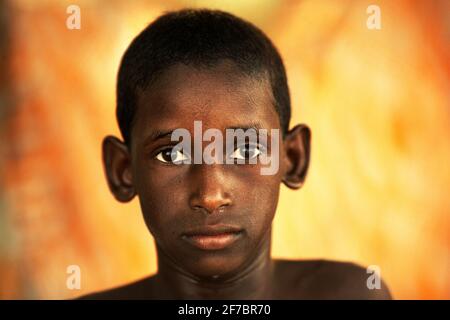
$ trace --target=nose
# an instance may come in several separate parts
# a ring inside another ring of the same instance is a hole
[[[227,187],[227,183],[224,170],[225,165],[217,164],[200,164],[200,165],[191,165],[192,183],[192,193],[189,199],[189,204],[192,209],[196,211],[202,211],[208,214],[219,213],[232,204],[230,194],[226,191]]]

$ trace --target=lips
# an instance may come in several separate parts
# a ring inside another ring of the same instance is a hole
[[[188,231],[182,235],[182,239],[186,241],[190,244],[200,249],[205,250],[218,250],[223,249],[230,246],[238,240],[242,235],[244,229],[233,226],[219,225],[214,226],[210,226],[204,227],[197,229]]]

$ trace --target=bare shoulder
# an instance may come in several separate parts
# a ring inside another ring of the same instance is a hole
[[[290,298],[297,299],[374,299],[392,299],[389,289],[382,279],[374,279],[373,273],[368,273],[366,268],[351,262],[343,262],[327,260],[275,260],[276,277],[280,287],[281,296],[286,295]],[[371,280],[374,280],[373,286]]]
[[[151,284],[154,277],[148,277],[125,285],[102,291],[96,292],[86,295],[77,298],[77,300],[116,300],[139,299],[150,299],[153,293]]]

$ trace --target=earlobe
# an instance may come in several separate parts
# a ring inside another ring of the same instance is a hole
[[[117,200],[121,202],[127,202],[132,200],[136,194],[132,180],[131,167],[131,160],[128,148],[124,143],[114,136],[108,136],[104,138],[102,146],[104,168],[109,188]]]
[[[308,170],[310,158],[310,145],[311,133],[309,127],[303,124],[296,126],[288,132],[285,138],[285,142],[286,159],[288,164],[283,179],[283,183],[288,187],[292,189],[298,189],[303,186]]]

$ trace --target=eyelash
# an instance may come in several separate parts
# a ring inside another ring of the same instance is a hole
[[[166,147],[162,149],[155,155],[155,157],[154,158],[163,163],[168,164],[176,164],[175,162],[169,161],[165,161],[163,158],[163,153],[168,150],[171,150],[169,151],[173,152],[174,147]],[[176,151],[181,154],[183,154],[179,151]],[[180,160],[179,162],[183,161],[184,160]]]
[[[258,150],[259,153],[254,156],[248,158],[246,157],[242,158],[246,160],[252,159],[256,157],[257,157],[264,152],[265,152],[265,148],[260,144],[251,144],[253,145],[248,144],[244,144],[239,146],[234,150],[233,154],[239,149],[242,147],[250,148],[254,148]],[[235,159],[237,159],[236,157]]]
[[[241,156],[240,160],[249,160],[259,156],[265,152],[267,152],[267,150],[264,145],[258,144],[253,144],[251,145],[247,143],[248,144],[243,144],[237,147],[236,147],[232,153],[232,155],[236,153],[239,148],[245,147],[250,148],[254,148],[258,150],[258,154],[252,157],[246,158],[247,157],[242,158]],[[170,161],[166,161],[163,157],[164,157],[163,153],[168,150],[172,151],[174,147],[168,146],[167,146],[163,148],[153,157],[157,160],[163,163],[168,164],[178,164],[175,162]],[[183,158],[182,160],[177,161],[177,162],[181,162],[185,160],[187,158]],[[239,159],[235,157],[234,160],[239,160]],[[183,155],[180,151],[176,151],[179,153]],[[185,157],[189,158],[189,156],[185,155]]]

